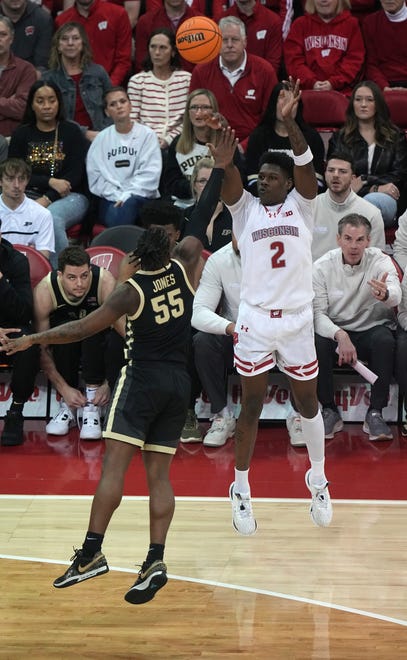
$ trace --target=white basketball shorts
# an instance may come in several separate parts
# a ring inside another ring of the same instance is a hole
[[[311,303],[297,310],[264,310],[241,301],[237,322],[235,326],[234,347],[234,354],[235,366],[239,374],[246,376],[253,376],[271,369],[276,366],[289,377],[298,380],[310,380],[316,377],[318,373],[318,364],[315,347],[314,338],[313,310]]]

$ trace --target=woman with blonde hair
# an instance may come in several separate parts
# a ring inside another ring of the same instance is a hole
[[[192,174],[190,183],[192,193],[195,203],[191,206],[185,209],[184,213],[185,219],[184,234],[188,234],[189,221],[194,213],[198,213],[207,225],[206,236],[203,247],[213,253],[230,242],[232,238],[232,217],[229,210],[220,199],[220,190],[223,177],[217,173],[213,173],[214,161],[212,157],[204,157],[196,163]],[[209,194],[202,196],[204,189]]]
[[[191,194],[191,178],[195,165],[200,159],[211,156],[207,144],[216,142],[216,131],[209,126],[206,121],[208,114],[218,114],[218,103],[216,97],[210,90],[199,88],[191,92],[188,97],[184,114],[181,134],[173,140],[168,151],[168,157],[163,178],[165,182],[163,194],[174,199],[180,206],[185,207],[194,202],[194,198]],[[236,148],[235,163],[244,178],[242,158]],[[227,124],[225,118],[219,115],[223,124]]]
[[[188,95],[183,120],[181,134],[174,139],[169,148],[167,162],[163,178],[165,182],[164,194],[183,200],[185,205],[192,203],[190,181],[195,164],[202,158],[211,154],[206,144],[214,141],[216,132],[205,123],[208,113],[218,113],[218,105],[215,95],[208,89],[196,89]]]
[[[54,82],[61,91],[64,103],[66,118],[77,122],[84,131],[87,138],[92,141],[100,130],[111,124],[111,120],[105,115],[103,99],[106,91],[111,88],[110,78],[104,68],[92,61],[92,53],[87,34],[83,25],[75,22],[68,22],[61,26],[54,34],[51,46],[49,62],[49,70],[42,75],[42,80]]]

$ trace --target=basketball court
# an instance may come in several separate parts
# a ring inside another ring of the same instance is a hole
[[[208,448],[201,444],[181,444],[171,469],[177,505],[166,548],[169,582],[150,603],[140,606],[128,605],[122,595],[135,580],[148,546],[148,507],[146,486],[140,455],[136,456],[126,480],[125,497],[108,530],[103,547],[111,569],[108,574],[62,590],[53,589],[52,580],[63,573],[75,546],[80,547],[86,530],[91,498],[99,476],[104,444],[79,440],[77,428],[64,437],[46,436],[42,419],[26,421],[26,442],[22,447],[0,449],[0,511],[1,639],[0,658],[134,658],[139,659],[218,658],[350,660],[354,658],[401,660],[407,653],[406,485],[407,443],[393,423],[394,441],[370,443],[358,423],[347,423],[344,430],[327,443],[327,468],[334,505],[334,519],[329,529],[315,527],[308,516],[309,501],[303,478],[308,465],[306,450],[291,448],[283,422],[262,422],[251,470],[252,493],[259,531],[253,537],[241,537],[232,529],[228,488],[233,476],[233,439],[222,448]]]

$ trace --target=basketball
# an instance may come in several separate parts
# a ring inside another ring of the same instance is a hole
[[[204,16],[197,16],[183,22],[177,31],[176,36],[176,45],[179,52],[182,57],[192,63],[203,63],[208,62],[215,58],[219,53],[222,45],[222,35],[218,25],[212,20]]]

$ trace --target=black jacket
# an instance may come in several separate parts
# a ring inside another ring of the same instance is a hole
[[[29,263],[27,258],[17,250],[5,239],[1,237],[0,248],[0,271],[3,275],[0,279],[0,326],[5,327],[15,327],[28,326],[31,322],[33,318],[33,298],[30,277]]]
[[[405,185],[407,178],[407,142],[404,132],[399,131],[397,138],[393,143],[389,143],[384,147],[376,145],[370,172],[368,175],[368,144],[359,133],[350,148],[346,145],[343,139],[343,129],[332,135],[329,141],[327,159],[335,152],[349,152],[354,162],[356,176],[362,176],[366,181],[358,194],[363,197],[369,192],[372,185],[379,185],[387,183],[394,183],[400,191],[400,199],[404,199]]]

